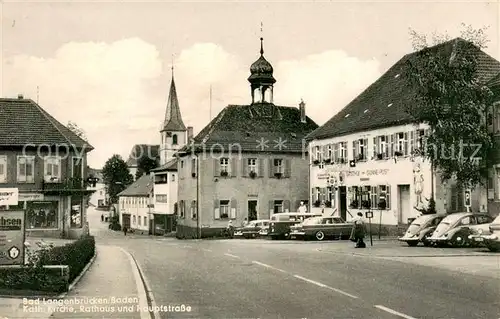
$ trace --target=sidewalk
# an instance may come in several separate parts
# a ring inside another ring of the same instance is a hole
[[[147,306],[146,296],[136,268],[132,267],[129,256],[118,247],[97,245],[97,256],[93,264],[71,291],[63,299],[53,299],[44,301],[43,299],[30,299],[40,304],[23,306],[23,298],[8,298],[0,299],[0,318],[5,317],[10,319],[19,318],[55,318],[59,319],[72,318],[120,318],[141,319],[141,314],[138,310],[138,306]],[[135,281],[139,280],[139,290]],[[145,317],[149,317],[148,312]]]

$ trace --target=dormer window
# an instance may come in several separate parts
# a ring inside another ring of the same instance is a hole
[[[173,134],[172,139],[172,143],[173,145],[177,145],[178,143],[178,138],[176,134]]]

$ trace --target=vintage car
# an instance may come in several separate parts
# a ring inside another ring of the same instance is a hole
[[[252,221],[251,221],[246,225],[242,227],[236,228],[236,229],[233,235],[237,237],[240,236],[244,238],[255,238],[259,236],[260,236],[260,232],[262,228],[268,226],[269,224],[269,220],[254,220]]]
[[[432,234],[427,240],[435,246],[442,246],[449,245],[455,247],[465,247],[474,244],[468,237],[480,229],[489,230],[489,225],[493,220],[492,216],[482,213],[477,214],[471,213],[454,213],[447,216],[441,221]]]
[[[475,231],[475,234],[469,236],[469,239],[480,245],[483,244],[492,252],[496,252],[500,251],[500,214],[489,226],[488,231],[484,231],[482,228]]]
[[[408,228],[405,233],[402,237],[398,238],[399,241],[406,242],[410,247],[417,246],[421,242],[426,246],[430,246],[431,244],[428,239],[435,229],[440,222],[442,221],[443,217],[435,214],[425,215],[420,216],[413,221]]]
[[[307,239],[314,238],[317,240],[321,241],[327,238],[337,239],[349,239],[353,227],[353,223],[347,223],[340,217],[328,216],[330,217],[315,217],[309,218],[299,224],[290,227],[291,231],[290,235],[293,238]]]
[[[273,240],[278,239],[289,239],[291,230],[290,229],[291,226],[298,224],[309,218],[314,217],[320,217],[322,213],[301,213],[293,212],[291,213],[279,213],[272,215],[269,226],[268,236]]]

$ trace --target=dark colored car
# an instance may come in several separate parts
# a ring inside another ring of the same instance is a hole
[[[269,220],[253,220],[255,221],[250,221],[246,226],[240,227],[235,230],[234,234],[235,238],[240,236],[244,238],[255,238],[260,236],[260,232],[261,230],[269,225]]]
[[[299,224],[305,220],[312,217],[320,217],[322,214],[308,213],[298,213],[279,213],[272,215],[270,222],[269,228],[268,235],[271,239],[289,239],[291,230],[290,227],[294,225]]]
[[[432,214],[430,215],[423,215],[415,219],[410,225],[405,233],[402,237],[398,238],[399,241],[406,242],[410,246],[417,246],[421,242],[426,246],[430,246],[431,244],[428,239],[434,231],[439,223],[441,222],[444,217],[436,214]]]
[[[312,238],[321,241],[328,238],[337,239],[349,239],[353,227],[353,223],[347,223],[340,217],[334,217],[330,216],[328,217],[315,217],[306,219],[305,221],[297,225],[291,227],[291,236],[295,238],[307,239]]]

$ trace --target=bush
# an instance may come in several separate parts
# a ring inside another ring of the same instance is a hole
[[[55,292],[60,293],[68,290],[69,281],[68,281],[67,277],[61,275],[61,268],[49,268],[22,266],[24,267],[0,268],[0,289],[5,289],[9,291],[9,294],[14,294],[13,290],[27,290],[34,291]]]
[[[72,282],[81,272],[95,254],[95,240],[93,236],[85,235],[75,241],[64,246],[57,246],[43,253],[40,257],[40,263],[43,265],[65,265],[69,266],[69,282]]]

